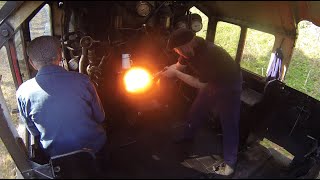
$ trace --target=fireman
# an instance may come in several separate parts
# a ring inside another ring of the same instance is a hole
[[[183,136],[179,137],[175,143],[187,142],[193,140],[195,131],[207,116],[210,110],[214,107],[219,114],[219,118],[221,122],[223,133],[223,147],[224,163],[213,168],[213,173],[224,176],[230,176],[234,173],[236,165],[239,139],[240,100],[240,95],[242,87],[242,78],[239,65],[232,58],[224,49],[209,42],[200,37],[196,36],[191,30],[185,28],[181,28],[172,33],[168,41],[168,48],[175,51],[180,56],[177,63],[165,68],[166,69],[162,74],[167,77],[171,78],[175,77],[181,80],[187,84],[199,90],[197,95],[189,111]],[[188,66],[194,72],[192,76],[181,71]]]

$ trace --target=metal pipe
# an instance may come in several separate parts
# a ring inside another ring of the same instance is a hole
[[[95,50],[88,50],[88,58],[89,64],[93,65],[97,64],[96,59],[96,57]]]
[[[86,64],[88,60],[87,55],[87,48],[83,47],[82,48],[82,54],[79,61],[79,72],[85,74],[86,70]]]

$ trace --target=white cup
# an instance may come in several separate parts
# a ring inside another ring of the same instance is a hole
[[[79,65],[78,61],[74,58],[75,59],[71,59],[68,63],[70,69],[73,70],[77,70],[79,66]]]
[[[127,69],[131,68],[132,61],[130,59],[131,55],[130,57],[130,54],[122,54],[122,67],[123,69]]]

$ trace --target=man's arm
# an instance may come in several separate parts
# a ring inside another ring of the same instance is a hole
[[[21,99],[17,97],[17,103],[19,111],[20,116],[20,120],[25,124],[28,131],[35,137],[36,137],[40,136],[40,132],[39,131],[32,120],[29,118],[28,117],[26,111],[25,113],[25,108],[24,104],[21,100]]]
[[[178,61],[176,64],[170,65],[179,71],[183,71],[187,66],[188,65],[184,65],[182,64]]]
[[[163,75],[169,78],[176,77],[178,78],[189,85],[195,88],[196,88],[200,89],[205,87],[207,84],[208,83],[204,83],[200,82],[200,80],[194,77],[177,70],[174,66],[169,66],[171,67],[166,67],[164,72],[162,72],[162,76]]]
[[[168,66],[176,69],[179,71],[183,71],[187,66],[186,58],[185,60],[181,55],[178,59],[177,63],[173,64],[170,66]]]
[[[195,88],[201,89],[202,88],[206,87],[207,83],[203,83],[199,81],[199,79],[187,74],[183,73],[182,72],[177,70],[176,73],[176,77],[178,78],[189,85]]]

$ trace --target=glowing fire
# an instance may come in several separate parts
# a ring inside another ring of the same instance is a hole
[[[143,68],[135,67],[130,69],[129,69],[124,76],[124,81],[126,90],[131,93],[139,93],[144,92],[150,88],[152,80],[152,77],[150,73],[144,69]]]

